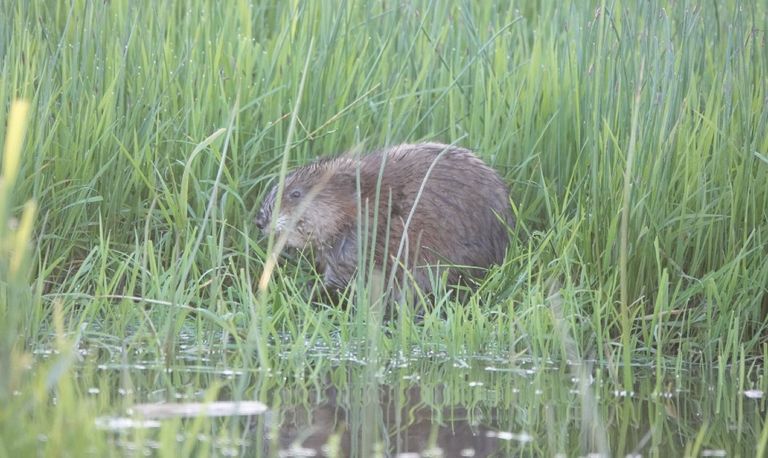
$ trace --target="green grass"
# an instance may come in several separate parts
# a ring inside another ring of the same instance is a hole
[[[325,369],[319,364],[313,373],[308,349],[327,348],[330,355],[354,354],[383,364],[404,357],[438,351],[454,358],[483,354],[564,363],[566,360],[594,360],[618,386],[630,389],[636,382],[630,363],[653,365],[659,388],[668,373],[694,363],[740,383],[762,377],[762,358],[768,353],[768,10],[762,2],[214,2],[196,0],[161,5],[126,1],[0,2],[0,138],[4,143],[19,130],[9,125],[12,100],[28,100],[30,111],[16,180],[10,179],[7,158],[0,193],[0,457],[28,453],[47,435],[47,454],[59,449],[98,453],[108,448],[106,434],[93,432],[93,419],[108,408],[147,401],[146,392],[117,400],[104,387],[99,398],[85,396],[83,377],[99,382],[126,388],[136,374],[124,369],[119,376],[100,382],[95,365],[107,357],[77,357],[78,348],[117,353],[129,364],[136,358],[171,365],[182,352],[180,332],[192,333],[197,345],[223,348],[204,363],[222,369],[241,369],[248,375],[232,386],[239,396],[260,392],[257,374],[283,369],[310,383]],[[519,224],[506,264],[495,270],[465,305],[439,299],[422,322],[405,310],[381,327],[365,303],[335,309],[308,305],[304,284],[313,275],[305,261],[280,263],[263,294],[258,287],[268,249],[251,222],[261,198],[282,168],[363,145],[369,147],[434,139],[475,149],[509,184]],[[163,384],[171,392],[195,389],[166,373],[136,384]],[[173,454],[177,424],[163,425],[161,450]],[[56,349],[59,357],[46,360],[31,356],[38,349]],[[215,397],[222,385],[198,382],[207,395]]]

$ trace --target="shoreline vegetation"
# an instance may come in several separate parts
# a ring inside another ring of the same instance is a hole
[[[279,428],[256,415],[260,435],[246,446],[239,442],[249,428],[236,419],[168,420],[114,432],[95,419],[123,415],[133,406],[162,402],[259,401],[282,415],[305,396],[328,397],[327,385],[345,402],[365,402],[367,390],[392,387],[387,403],[408,391],[401,376],[421,387],[418,396],[437,420],[446,404],[490,412],[497,418],[482,427],[516,432],[501,454],[628,453],[639,448],[644,456],[697,455],[707,447],[743,455],[762,454],[768,445],[768,423],[764,421],[768,330],[768,8],[761,2],[523,2],[260,2],[91,2],[0,1],[0,143],[3,147],[0,197],[0,456],[119,455],[149,450],[161,456],[243,454],[267,450],[276,457]],[[271,257],[253,222],[261,198],[285,170],[323,156],[417,141],[440,141],[470,148],[501,174],[510,189],[516,222],[509,253],[462,305],[439,293],[423,318],[404,308],[392,319],[366,301],[366,285],[356,285],[360,300],[341,308],[311,305],[304,286],[315,277],[305,259],[290,253],[286,262]],[[388,441],[367,429],[382,412],[363,409],[345,420],[359,456],[386,455]],[[713,399],[681,412],[664,397],[700,377],[713,383],[684,393]],[[631,394],[606,402],[606,393],[652,393],[638,433],[632,430]],[[520,401],[515,388],[535,382],[564,404]],[[491,397],[479,396],[448,368],[463,368],[495,392]],[[560,393],[543,368],[575,381]],[[485,360],[511,375],[476,368]],[[327,438],[342,449],[346,435]],[[226,443],[198,441],[194,433]],[[677,427],[674,419],[698,419]]]

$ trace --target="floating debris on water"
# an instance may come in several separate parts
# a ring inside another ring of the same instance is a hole
[[[202,403],[176,403],[154,404],[142,404],[136,405],[129,409],[129,414],[141,416],[145,418],[162,419],[180,417],[209,416],[239,416],[256,415],[264,413],[269,408],[264,404],[257,401],[243,401],[239,402],[229,401],[218,401],[220,402]]]

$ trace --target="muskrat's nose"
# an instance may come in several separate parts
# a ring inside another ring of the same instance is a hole
[[[266,226],[266,219],[263,211],[259,211],[259,212],[255,220],[255,223],[257,227],[260,231],[264,230]]]

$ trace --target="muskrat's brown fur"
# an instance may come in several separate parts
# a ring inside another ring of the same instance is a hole
[[[358,271],[358,233],[364,234],[363,246],[373,246],[373,261],[381,274],[396,281],[395,289],[402,291],[405,283],[413,281],[423,292],[432,293],[434,279],[447,269],[447,280],[452,285],[466,279],[480,277],[490,265],[502,263],[509,240],[508,227],[514,225],[507,188],[497,173],[469,150],[444,144],[424,143],[399,145],[356,158],[344,156],[319,161],[292,171],[286,178],[278,215],[273,215],[276,206],[277,186],[264,199],[255,223],[264,231],[274,218],[272,227],[279,233],[285,232],[287,246],[296,248],[313,247],[317,271],[323,276],[324,285],[331,289],[344,289]],[[358,223],[358,215],[367,216]],[[409,274],[404,275],[404,266]]]

